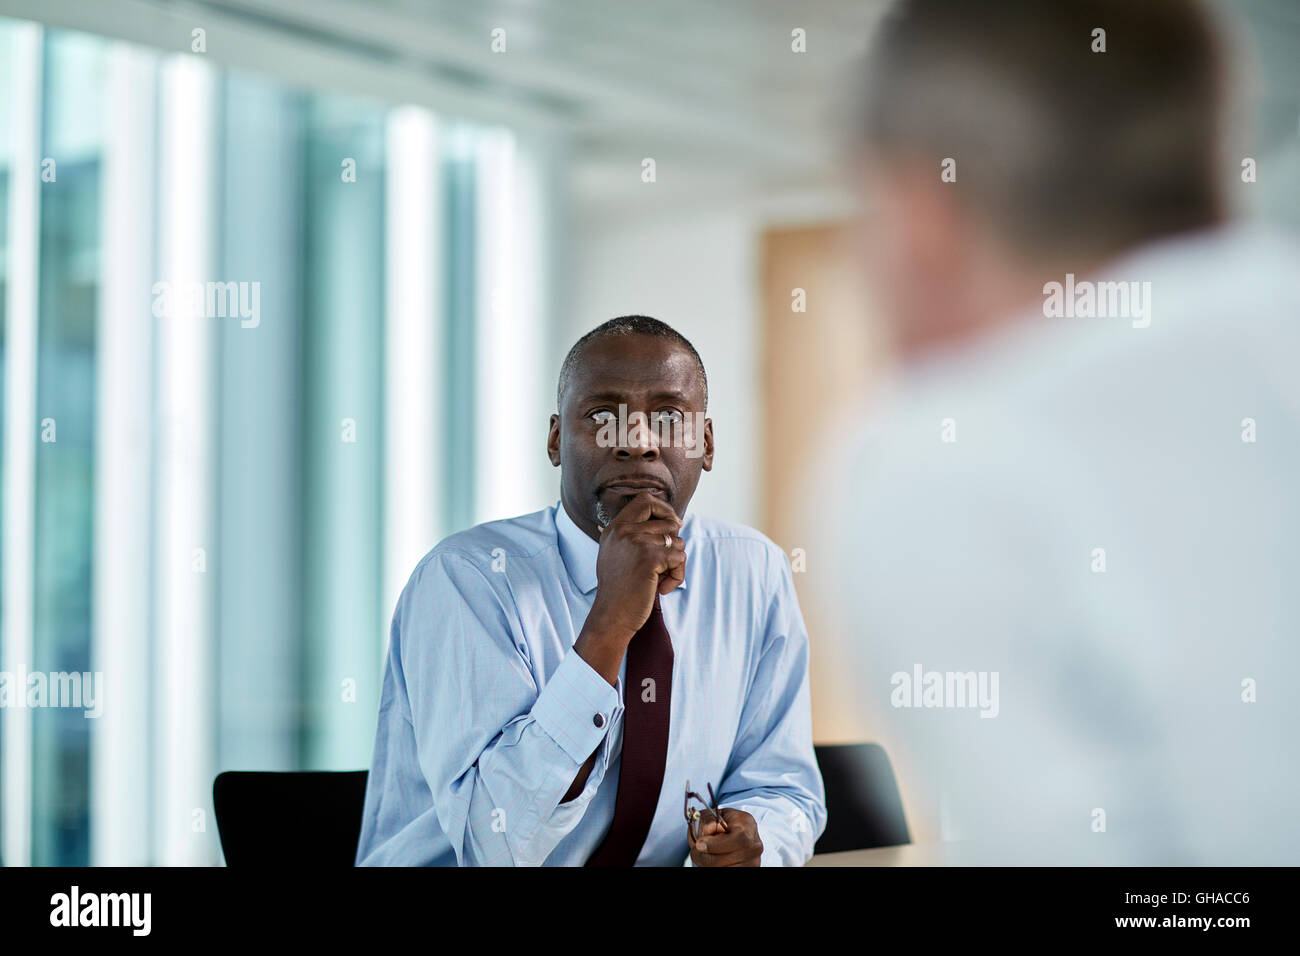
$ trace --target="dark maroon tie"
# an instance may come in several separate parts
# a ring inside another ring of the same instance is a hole
[[[657,593],[650,615],[628,645],[624,688],[624,716],[621,764],[614,816],[606,837],[588,862],[587,866],[633,866],[644,844],[661,794],[669,735],[671,687],[674,652],[663,618],[659,597]],[[642,685],[647,678],[653,679],[653,685]]]

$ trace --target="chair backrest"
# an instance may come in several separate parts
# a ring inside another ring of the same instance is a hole
[[[368,770],[337,772],[260,772],[226,771],[217,776],[213,788],[214,808],[223,852],[228,866],[273,865],[353,866],[360,833]]]
[[[289,864],[296,865],[353,866],[359,838],[368,770],[337,772],[272,772],[226,771],[216,778],[213,789],[214,807],[223,852],[228,866]],[[814,749],[826,789],[828,824],[814,851],[824,853],[904,844],[911,841],[898,788],[888,756],[879,744],[819,745]]]
[[[827,853],[905,844],[911,841],[895,776],[887,754],[878,743],[857,744],[815,746],[815,752],[825,786],[828,817],[827,827],[815,846],[815,853]]]

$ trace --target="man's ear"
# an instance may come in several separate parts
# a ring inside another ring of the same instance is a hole
[[[910,246],[913,260],[921,263],[936,275],[943,275],[959,264],[969,217],[965,214],[959,199],[960,193],[950,184],[942,184],[931,170],[915,166],[902,171],[895,181],[899,198],[906,203],[906,240]]]
[[[713,462],[714,450],[714,445],[713,424],[711,419],[705,419],[705,426],[704,434],[705,446],[705,452],[702,458],[702,470],[707,471],[711,471]]]
[[[560,450],[560,418],[558,414],[551,414],[547,442],[547,453],[552,465],[557,467],[561,465]]]

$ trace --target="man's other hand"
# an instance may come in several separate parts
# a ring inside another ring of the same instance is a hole
[[[691,861],[696,866],[759,866],[763,848],[755,818],[747,812],[733,808],[721,808],[721,814],[727,828],[725,832],[715,819],[701,820],[698,840],[690,846]]]

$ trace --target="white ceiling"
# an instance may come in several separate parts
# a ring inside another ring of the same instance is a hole
[[[610,199],[638,180],[642,157],[655,157],[660,187],[656,195],[824,185],[835,158],[836,91],[845,90],[883,0],[459,0],[98,0],[0,0],[0,13],[26,14],[56,26],[71,26],[166,48],[187,49],[192,25],[207,29],[209,57],[228,65],[261,70],[295,82],[427,104],[441,111],[559,133],[568,144],[578,201]],[[792,29],[806,30],[807,53],[791,52]],[[506,53],[491,52],[492,30],[506,30]]]
[[[583,204],[604,205],[632,195],[643,157],[655,157],[659,179],[656,197],[816,186],[827,182],[836,155],[834,91],[844,89],[882,3],[877,0],[657,0],[653,3],[601,0],[506,0],[472,3],[461,0],[208,0],[203,4],[270,29],[304,33],[357,55],[422,71],[439,86],[527,112],[540,125],[567,133],[576,198]],[[792,52],[792,30],[806,30],[807,53]],[[505,30],[506,53],[491,51],[492,31]]]
[[[885,0],[316,0],[0,0],[0,12],[185,51],[193,25],[207,28],[210,58],[228,65],[265,72],[302,85],[427,105],[442,112],[559,134],[567,149],[577,203],[603,208],[635,195],[664,199],[778,193],[834,187],[841,113],[851,100],[861,53]],[[1237,0],[1232,6],[1250,18],[1266,76],[1266,123],[1283,139],[1294,131],[1300,41],[1300,0]],[[644,156],[656,159],[659,189],[631,189]],[[807,32],[807,53],[791,53],[791,30]],[[490,45],[494,28],[506,30],[507,52],[493,53]]]
[[[425,65],[434,76],[474,91],[488,91],[530,106],[577,129],[588,143],[608,144],[648,127],[695,138],[737,142],[785,153],[794,152],[770,135],[774,126],[797,131],[808,127],[808,102],[822,98],[845,63],[865,45],[868,28],[881,3],[871,0],[662,0],[651,3],[630,0],[501,0],[474,3],[457,0],[208,0],[203,5],[252,18],[270,28],[309,31],[321,40],[364,51],[381,60]],[[798,26],[808,31],[808,53],[791,53],[791,31]],[[489,40],[495,27],[506,30],[507,52],[492,53]]]

